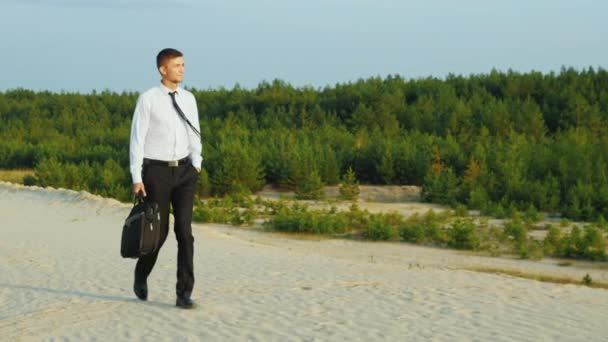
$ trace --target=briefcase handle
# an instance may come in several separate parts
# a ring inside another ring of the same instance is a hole
[[[141,192],[138,192],[134,197],[134,201],[133,199],[134,205],[139,204],[144,202],[144,198]]]

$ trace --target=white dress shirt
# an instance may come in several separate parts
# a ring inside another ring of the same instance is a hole
[[[178,114],[173,105],[170,94],[171,90],[162,84],[150,89],[140,95],[133,116],[131,131],[129,156],[132,179],[134,184],[142,182],[142,166],[144,158],[168,161],[190,157],[192,165],[200,169],[202,162],[202,147],[201,140]],[[177,103],[193,126],[200,130],[197,105],[194,95],[185,89],[178,87],[175,97]]]

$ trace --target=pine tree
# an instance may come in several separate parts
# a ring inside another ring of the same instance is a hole
[[[321,199],[325,197],[324,185],[317,171],[314,170],[306,175],[297,185],[295,195],[296,199]]]
[[[345,175],[343,176],[342,183],[339,189],[340,194],[340,198],[344,200],[349,200],[356,201],[359,194],[360,193],[359,184],[356,178],[354,171],[349,167]]]

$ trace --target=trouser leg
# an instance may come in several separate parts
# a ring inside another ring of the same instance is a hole
[[[194,240],[191,225],[192,217],[193,201],[198,175],[194,167],[187,164],[184,168],[180,167],[178,171],[178,180],[171,194],[171,201],[175,220],[174,231],[178,245],[176,294],[180,297],[188,297],[191,295],[194,283],[193,259],[194,245]]]
[[[154,252],[140,257],[137,262],[135,269],[135,277],[140,280],[146,280],[153,268],[157,259],[159,251],[166,239],[168,234],[169,218],[169,207],[171,188],[170,175],[168,167],[149,166],[144,166],[143,180],[147,195],[145,201],[158,203],[160,214],[160,239],[158,249]]]

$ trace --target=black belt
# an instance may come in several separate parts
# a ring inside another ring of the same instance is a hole
[[[166,161],[150,159],[144,158],[143,163],[145,165],[156,165],[172,167],[177,167],[177,166],[185,164],[189,162],[189,157],[186,157],[179,160]]]

